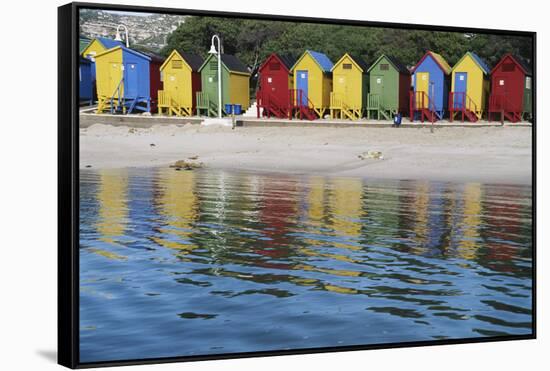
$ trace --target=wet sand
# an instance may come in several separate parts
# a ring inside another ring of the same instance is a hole
[[[452,127],[436,128],[432,134],[429,128],[365,128],[355,127],[345,128],[293,127],[280,128],[272,127],[239,127],[234,130],[226,127],[192,125],[158,125],[151,128],[138,128],[95,124],[85,129],[80,129],[80,168],[105,168],[167,166],[176,161],[198,156],[197,162],[202,162],[205,167],[237,170],[319,174],[330,176],[353,176],[390,179],[419,179],[449,181],[518,184],[531,184],[532,129],[528,127],[498,127],[476,128]],[[381,151],[383,159],[360,159],[359,155],[368,151]]]

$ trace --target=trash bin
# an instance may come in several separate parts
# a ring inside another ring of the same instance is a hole
[[[234,104],[233,107],[233,113],[236,115],[240,115],[242,111],[242,106],[239,104]]]
[[[227,115],[233,114],[232,113],[232,109],[233,105],[231,104],[225,104],[225,111]]]
[[[401,125],[402,121],[402,115],[399,111],[394,117],[394,119],[393,121],[395,126],[397,126]]]

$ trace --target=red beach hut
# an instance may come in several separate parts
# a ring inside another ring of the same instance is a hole
[[[291,69],[295,61],[292,57],[278,55],[273,52],[264,62],[259,69],[259,88],[256,95],[257,109],[258,118],[262,115],[269,117],[274,116],[280,118],[291,118],[292,114],[291,109],[290,95],[290,90],[293,86],[293,76]]]
[[[501,120],[507,119],[512,122],[516,122],[521,120],[527,115],[531,113],[532,108],[532,72],[530,67],[521,57],[510,54],[506,54],[491,71],[491,93],[489,98],[488,119],[491,122],[491,118],[495,113],[501,115]]]

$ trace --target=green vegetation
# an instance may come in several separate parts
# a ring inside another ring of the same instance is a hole
[[[492,67],[507,52],[518,54],[529,61],[531,54],[532,46],[529,38],[523,37],[480,34],[469,34],[454,32],[442,32],[392,29],[360,26],[350,26],[272,21],[190,16],[168,38],[168,44],[161,52],[166,56],[176,47],[205,57],[210,47],[211,36],[216,33],[222,37],[225,54],[234,54],[254,69],[272,52],[291,55],[297,58],[306,48],[326,53],[334,62],[347,52],[363,57],[367,63],[372,64],[381,53],[393,54],[409,66],[413,66],[428,49],[441,54],[452,65],[458,61],[466,51],[474,51]]]

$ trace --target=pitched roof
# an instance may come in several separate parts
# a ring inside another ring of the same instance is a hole
[[[241,62],[238,58],[233,55],[227,54],[221,54],[221,58],[224,65],[231,71],[245,73],[249,74],[249,71],[246,65]]]
[[[466,56],[470,56],[474,61],[480,68],[485,73],[483,74],[488,74],[490,73],[490,69],[486,63],[476,54],[472,52],[468,52],[462,56],[458,62],[453,66],[452,70],[454,70],[462,61]]]
[[[164,58],[160,55],[154,52],[147,50],[139,50],[138,52],[147,56],[151,58],[151,61],[160,63],[164,62]]]
[[[247,74],[251,74],[250,73],[246,65],[241,62],[238,58],[232,55],[228,54],[221,54],[221,59],[223,64],[229,71],[234,72]],[[200,67],[199,66],[199,71],[203,69],[203,68],[207,63],[215,54],[210,54],[204,61]]]
[[[312,57],[313,59],[317,61],[317,62],[324,71],[325,72],[330,72],[333,66],[333,64],[331,60],[324,54],[319,52],[308,50],[306,50],[306,53],[309,53]]]
[[[484,60],[475,53],[471,52],[468,52],[476,62],[483,70],[487,75],[490,71],[490,69],[489,67]]]
[[[384,58],[386,58],[399,73],[408,74],[410,74],[410,72],[406,66],[397,58],[393,56],[385,54],[382,54],[370,67],[368,70],[369,71],[373,68]]]
[[[115,47],[102,52],[96,55],[95,58],[97,58],[103,55],[105,55],[117,50],[122,50],[128,52],[137,56],[148,60],[151,61],[151,57],[143,53],[126,47],[121,45]]]
[[[278,55],[279,59],[281,60],[288,70],[290,70],[295,63],[297,59],[289,55]]]
[[[295,70],[294,69],[299,62],[303,59],[305,55],[310,55],[317,64],[325,73],[330,72],[333,67],[333,63],[332,62],[326,55],[322,53],[309,50],[306,50],[298,59],[294,64],[291,69],[291,70]]]
[[[117,41],[109,38],[102,37],[98,37],[96,38],[106,49],[110,49],[119,45],[124,46],[124,45],[121,41]]]
[[[271,53],[260,66],[258,69],[262,69],[267,64],[269,60],[273,58],[277,58],[285,67],[289,72],[295,62],[295,59],[288,55],[280,55],[276,53]]]
[[[198,55],[177,50],[181,57],[185,60],[187,64],[191,67],[192,71],[197,72],[203,63],[204,62],[203,58]]]
[[[524,70],[527,75],[532,75],[532,69],[530,64],[522,57],[518,55],[511,55]]]
[[[390,55],[386,55],[387,59],[393,64],[400,73],[410,74],[410,70],[407,68],[405,64],[400,61],[397,57]]]
[[[203,63],[203,58],[195,54],[183,52],[181,49],[174,49],[170,54],[164,61],[160,67],[160,70],[163,70],[168,62],[171,60],[172,56],[176,54],[180,56],[187,64],[193,72],[198,72]]]
[[[529,63],[519,56],[514,54],[508,53],[501,58],[499,62],[495,65],[491,71],[491,74],[502,64],[505,59],[509,57],[510,58],[522,69],[525,74],[531,76],[532,74],[532,69]]]
[[[364,59],[359,56],[352,54],[348,54],[350,58],[354,60],[360,67],[363,71],[365,73],[367,72],[368,68],[368,66]]]
[[[368,67],[364,60],[361,58],[356,56],[349,53],[345,53],[333,66],[331,70],[332,71],[334,70],[336,66],[340,64],[346,57],[350,58],[352,62],[358,66],[362,71],[363,73],[367,73]]]
[[[427,51],[417,64],[413,67],[412,71],[414,72],[422,63],[429,55],[436,63],[443,72],[448,75],[451,71],[451,68],[447,62],[441,55],[431,51]]]

